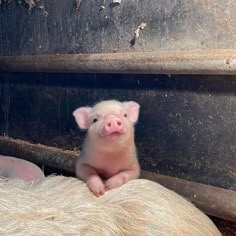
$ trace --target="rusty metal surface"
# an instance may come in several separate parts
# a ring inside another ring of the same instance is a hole
[[[29,12],[28,7],[19,3],[23,1],[9,1],[9,3],[3,3],[0,7],[0,55],[22,55],[68,53],[106,53],[115,51],[119,52],[136,51],[177,50],[214,49],[235,48],[236,44],[236,1],[232,0],[195,0],[191,1],[181,0],[176,1],[168,0],[134,0],[124,1],[118,6],[112,7],[109,1],[105,1],[104,10],[99,11],[104,1],[90,0],[91,1],[82,0],[80,2],[79,7],[77,7],[75,1],[69,0],[41,0],[38,5]],[[146,27],[141,32],[134,46],[131,46],[131,41],[137,28],[142,22],[146,23]]]
[[[115,53],[91,54],[74,54],[27,56],[20,56],[0,57],[0,72],[46,72],[77,73],[116,73],[157,74],[236,74],[236,49],[226,50],[220,50],[178,51],[166,52],[161,51],[155,52]]]

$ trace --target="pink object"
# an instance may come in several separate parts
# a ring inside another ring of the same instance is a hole
[[[0,177],[13,179],[22,179],[26,181],[37,181],[45,177],[44,174],[40,168],[36,165],[28,161],[20,159],[13,157],[0,155]]]
[[[122,102],[114,100],[109,100],[107,101],[103,101],[92,107],[81,107],[75,110],[73,114],[78,125],[82,129],[88,129],[79,158],[76,164],[76,173],[77,177],[85,181],[92,192],[97,196],[103,195],[107,190],[118,187],[132,179],[138,178],[140,169],[139,164],[137,159],[136,148],[134,141],[134,126],[138,119],[140,105],[134,101]]]
[[[116,133],[120,134],[124,133],[124,125],[122,120],[114,116],[110,116],[112,117],[108,117],[108,119],[106,120],[101,134],[105,136],[110,135]]]

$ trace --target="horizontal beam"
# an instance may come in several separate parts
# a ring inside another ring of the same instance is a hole
[[[236,222],[236,192],[229,190],[185,180],[142,170],[141,173],[141,178],[148,179],[157,182],[181,195],[190,201],[207,214]],[[79,156],[79,152],[62,150],[62,149],[47,146],[39,144],[32,144],[28,142],[0,136],[0,154],[5,155],[13,156],[27,160],[37,164],[51,167],[74,174],[74,169],[75,161]]]
[[[0,72],[48,72],[71,73],[112,73],[155,74],[193,74],[236,75],[236,49],[220,49],[218,50],[201,50],[179,51],[166,51],[144,52],[111,53],[91,54],[68,54],[21,56],[4,56],[0,57]]]
[[[236,222],[236,192],[229,190],[199,183],[169,176],[162,175],[147,171],[142,171],[142,177],[159,183],[167,188],[172,190],[181,195],[187,199],[207,214],[228,220]]]
[[[79,156],[79,152],[64,150],[54,147],[52,147],[40,144],[33,144],[26,141],[23,141],[19,139],[16,139],[0,136],[0,155],[4,155],[13,156],[32,162],[39,165],[44,165],[51,168],[54,168],[68,172],[72,174],[74,173],[74,165],[76,160]]]

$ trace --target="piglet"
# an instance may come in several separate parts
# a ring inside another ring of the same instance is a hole
[[[140,169],[137,157],[136,148],[134,140],[134,126],[138,119],[140,105],[134,101],[122,102],[114,100],[108,100],[97,103],[94,107],[80,107],[73,112],[73,115],[80,129],[88,129],[86,137],[83,144],[81,153],[76,163],[75,170],[77,177],[85,181],[89,189],[98,197],[104,194],[106,190],[108,190],[119,187],[128,181],[139,177]]]

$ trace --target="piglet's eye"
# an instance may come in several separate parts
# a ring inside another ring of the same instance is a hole
[[[93,123],[97,122],[98,120],[96,117],[94,120],[93,118]]]
[[[127,114],[124,114],[124,117],[127,117]]]

